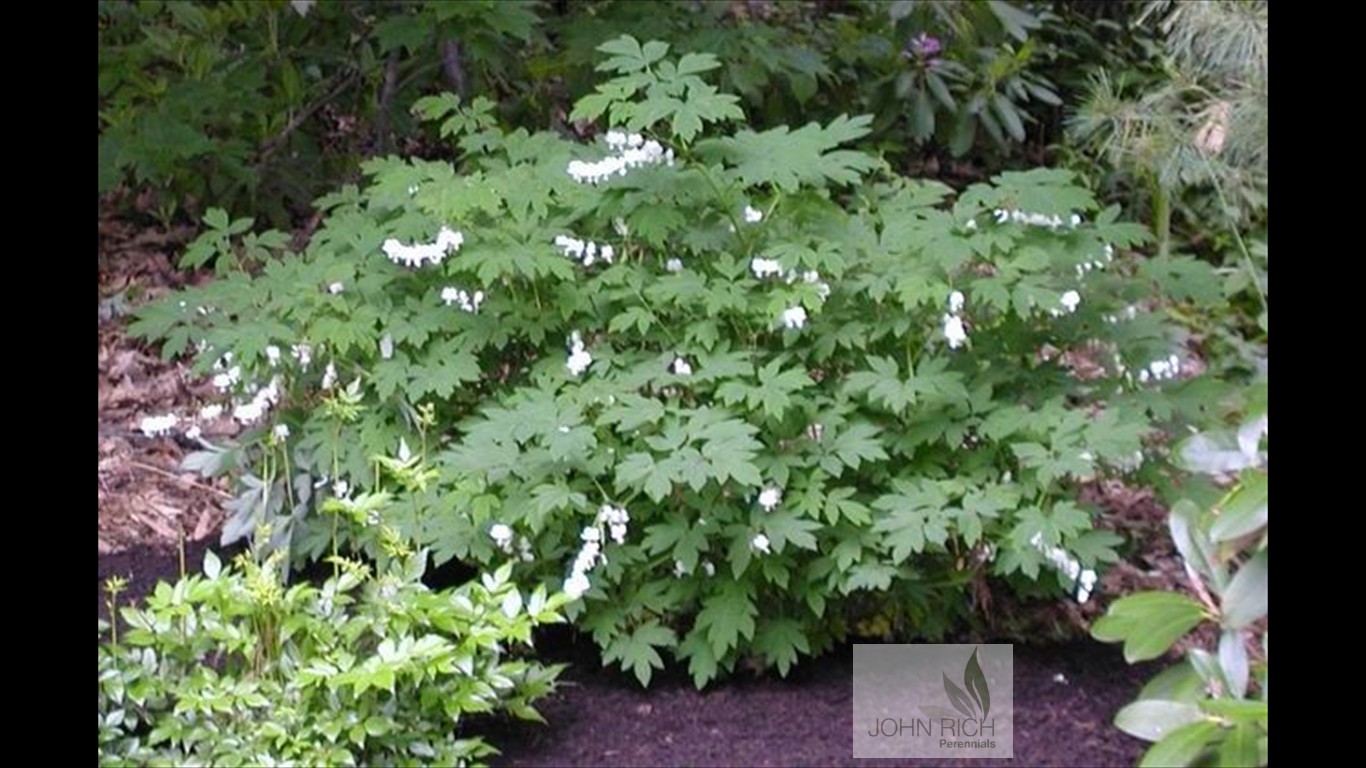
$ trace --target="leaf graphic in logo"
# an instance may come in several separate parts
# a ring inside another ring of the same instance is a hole
[[[977,657],[978,650],[975,649],[966,666],[964,674],[964,684],[972,698],[977,704],[982,714],[982,718],[986,717],[989,711],[990,703],[990,696],[985,676]]]
[[[944,688],[952,704],[964,717],[973,718],[972,704],[967,695],[944,674],[943,676]]]

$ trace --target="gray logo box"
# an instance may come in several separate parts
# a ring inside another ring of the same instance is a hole
[[[852,752],[854,758],[915,757],[956,758],[1013,758],[1013,646],[1008,644],[855,644],[853,654],[853,719]]]

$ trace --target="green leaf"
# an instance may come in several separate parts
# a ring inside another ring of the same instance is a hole
[[[1162,293],[1178,301],[1190,301],[1205,306],[1220,306],[1223,302],[1223,292],[1217,273],[1205,262],[1186,256],[1169,256],[1165,257],[1152,257],[1141,261],[1138,268],[1138,275],[1154,282]]]
[[[898,364],[889,358],[870,356],[867,362],[872,370],[851,372],[846,378],[846,391],[855,394],[865,394],[871,403],[881,403],[886,409],[894,414],[903,414],[909,406],[916,404],[917,388],[900,378]]]
[[[1002,24],[1007,33],[1021,42],[1028,40],[1030,30],[1037,29],[1042,26],[1042,21],[1037,17],[1019,8],[1014,4],[1000,0],[988,0],[987,6]]]
[[[1092,628],[1092,635],[1103,642],[1125,641],[1124,656],[1129,663],[1157,658],[1206,617],[1201,604],[1183,595],[1155,591],[1131,595],[1112,603],[1106,615],[1095,622]]]
[[[733,136],[699,142],[695,147],[699,155],[708,160],[723,160],[734,168],[736,174],[746,186],[771,184],[789,193],[795,192],[802,186],[819,186],[828,181],[835,184],[849,184],[858,181],[861,175],[877,167],[879,161],[863,152],[833,149],[838,145],[860,138],[870,131],[872,117],[866,115],[853,118],[841,115],[824,128],[813,122],[795,131],[783,126],[759,133],[743,129]]]
[[[622,670],[632,670],[642,686],[648,687],[654,669],[663,669],[663,661],[656,648],[661,647],[672,648],[677,642],[673,630],[659,625],[657,621],[652,620],[639,626],[632,633],[619,635],[609,644],[604,653],[604,663],[619,660]]]
[[[713,652],[711,644],[707,641],[701,627],[696,627],[679,647],[679,657],[689,659],[689,672],[697,689],[701,690],[710,681],[715,678],[718,672],[717,658]]]
[[[880,441],[875,439],[881,430],[869,422],[855,422],[839,432],[826,450],[835,456],[844,467],[857,470],[863,461],[886,460],[888,456]],[[843,470],[831,473],[838,477]]]
[[[995,93],[992,98],[992,107],[1011,138],[1018,142],[1024,142],[1026,134],[1020,114],[1010,100],[1000,93]]]
[[[937,74],[931,72],[926,75],[926,82],[930,91],[948,111],[956,113],[958,111],[958,107],[943,79]]]
[[[1141,768],[1165,768],[1169,766],[1188,766],[1194,764],[1206,751],[1210,744],[1219,738],[1220,728],[1218,724],[1209,720],[1202,720],[1184,725],[1169,733],[1150,748],[1144,755],[1139,764]],[[1250,763],[1224,763],[1228,765],[1253,765]]]
[[[657,464],[649,454],[637,452],[629,455],[617,465],[615,485],[620,490],[633,488],[643,490],[653,501],[660,502],[673,490],[673,479],[667,468]]]
[[[802,549],[816,551],[817,542],[814,532],[821,530],[822,526],[819,522],[798,516],[796,512],[789,510],[776,510],[765,515],[762,520],[762,528],[771,541],[774,552],[782,552],[788,543]]]
[[[926,90],[917,87],[911,103],[911,136],[917,143],[923,143],[933,136],[935,127],[935,116],[934,107]]]
[[[675,73],[678,78],[682,78],[687,75],[696,74],[712,70],[722,66],[717,58],[709,53],[687,53],[680,58],[677,64]]]
[[[533,492],[533,508],[542,519],[546,519],[555,511],[574,508],[583,509],[587,507],[587,497],[583,493],[574,491],[566,485],[558,484],[545,484],[536,487]]]
[[[729,581],[723,583],[721,587],[703,600],[703,606],[696,619],[696,626],[706,628],[706,636],[716,657],[721,657],[737,646],[741,637],[752,640],[756,627],[754,618],[758,612],[750,593],[752,588],[748,582]]]
[[[1234,724],[1231,732],[1226,735],[1219,751],[1219,764],[1225,766],[1255,766],[1263,764],[1258,744],[1259,738],[1258,730],[1254,725],[1244,722],[1239,722]]]
[[[615,426],[617,434],[624,434],[637,430],[643,426],[657,423],[665,416],[665,407],[658,399],[645,397],[634,393],[625,393],[618,396],[615,404],[604,411],[597,421],[600,426]]]
[[[1157,700],[1142,700],[1127,705],[1116,715],[1115,725],[1127,733],[1148,741],[1158,741],[1165,738],[1180,728],[1189,724],[1203,721],[1207,718],[1196,705],[1184,702]]]
[[[1194,703],[1205,695],[1204,682],[1196,671],[1188,661],[1184,660],[1164,670],[1147,683],[1140,692],[1138,699],[1161,699],[1190,702]]]
[[[217,579],[222,570],[222,564],[218,556],[212,550],[207,550],[204,555],[202,565],[203,571],[205,575],[209,580],[213,580]]]
[[[1255,471],[1249,471],[1244,473],[1239,486],[1216,510],[1217,518],[1210,528],[1210,535],[1213,540],[1219,542],[1232,541],[1254,532],[1268,524],[1268,474]]]
[[[603,43],[596,48],[597,51],[614,56],[596,66],[596,70],[624,73],[634,72],[647,68],[651,61],[642,49],[640,43],[633,37],[628,34]]]
[[[711,474],[720,482],[725,482],[729,477],[744,486],[755,487],[761,485],[763,481],[758,469],[753,463],[753,459],[764,446],[752,437],[759,430],[752,425],[732,419],[707,426],[697,437],[705,441],[701,446],[701,455],[709,462]]]
[[[810,646],[799,622],[790,618],[763,619],[758,625],[753,644],[754,650],[763,655],[768,662],[777,665],[781,677],[786,677],[791,667],[797,660],[800,653],[810,653]]]
[[[1266,615],[1268,607],[1268,584],[1267,549],[1258,552],[1239,569],[1224,592],[1221,599],[1222,622],[1225,627],[1232,629],[1240,629],[1249,625]]]

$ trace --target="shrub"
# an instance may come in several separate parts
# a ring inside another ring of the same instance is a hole
[[[224,567],[212,552],[205,555],[204,574],[158,585],[143,608],[123,608],[125,633],[100,621],[99,674],[99,761],[101,765],[192,764],[225,765],[331,765],[416,764],[465,765],[497,752],[479,736],[469,734],[468,715],[498,712],[540,720],[530,703],[551,690],[561,667],[509,658],[510,645],[529,642],[532,626],[559,619],[565,597],[537,589],[524,601],[507,566],[461,587],[434,593],[419,581],[428,553],[409,553],[389,529],[381,528],[391,557],[376,575],[362,561],[334,558],[334,575],[319,587],[306,583],[285,587],[280,578],[283,549],[259,561],[246,553],[233,566]],[[120,584],[110,584],[112,611]]]
[[[486,90],[517,60],[516,52],[532,40],[539,20],[528,3],[499,1],[369,3],[256,1],[223,3],[102,0],[99,4],[99,193],[129,181],[155,190],[159,216],[169,220],[183,204],[196,211],[211,203],[235,212],[249,210],[275,221],[288,221],[293,208],[354,174],[361,149],[389,147],[390,136],[411,133],[406,107],[436,79],[478,92]]]
[[[954,156],[963,156],[987,138],[996,150],[1017,150],[1040,109],[1060,105],[1055,89],[1038,71],[1048,55],[1034,34],[1057,18],[1005,2],[822,4],[715,4],[608,2],[558,20],[551,18],[558,49],[550,52],[543,68],[564,73],[570,94],[590,91],[597,46],[625,31],[666,41],[677,50],[707,51],[722,60],[715,76],[722,90],[740,95],[750,126],[776,126],[801,118],[830,120],[842,113],[874,114],[871,138],[896,156],[934,146],[948,148]]]
[[[416,107],[463,151],[461,165],[390,158],[366,164],[370,182],[321,199],[327,218],[304,252],[254,267],[235,238],[209,234],[196,245],[250,266],[146,308],[132,330],[165,341],[167,356],[198,345],[197,366],[234,398],[233,414],[248,427],[239,446],[211,446],[190,461],[207,471],[254,464],[224,535],[231,538],[268,521],[299,562],[319,557],[337,539],[313,492],[330,481],[372,487],[375,469],[368,457],[401,443],[432,480],[397,497],[391,524],[447,559],[493,567],[514,560],[517,576],[583,596],[569,611],[614,660],[646,682],[667,651],[686,661],[698,686],[750,656],[785,673],[801,654],[814,653],[840,635],[853,601],[891,607],[902,632],[935,637],[966,607],[970,583],[992,574],[1024,589],[1078,589],[1083,600],[1120,539],[1091,527],[1093,512],[1072,500],[1078,480],[1137,468],[1152,420],[1178,417],[1186,402],[1166,397],[1181,362],[1163,317],[1140,309],[1156,288],[1196,291],[1215,282],[1208,268],[1186,259],[1179,270],[1134,270],[1121,254],[1146,236],[1057,170],[1006,173],[962,192],[889,174],[878,158],[843,146],[867,134],[867,116],[763,131],[717,129],[744,118],[732,98],[701,79],[719,63],[707,53],[668,58],[667,45],[624,37],[601,46],[611,78],[578,103],[573,117],[616,125],[592,148],[496,125],[489,102],[432,97]]]
[[[1119,712],[1114,723],[1128,733],[1154,743],[1143,759],[1143,765],[1192,765],[1245,766],[1266,765],[1268,758],[1267,640],[1268,554],[1268,488],[1267,453],[1261,449],[1267,433],[1264,383],[1253,389],[1250,408],[1230,415],[1239,418],[1238,426],[1201,432],[1184,443],[1181,454],[1189,469],[1223,480],[1231,488],[1203,505],[1187,497],[1174,505],[1169,518],[1171,533],[1191,584],[1191,594],[1166,591],[1142,592],[1115,601],[1093,627],[1093,635],[1102,641],[1123,642],[1125,658],[1131,662],[1158,658],[1184,638],[1183,660],[1157,676],[1140,692],[1139,699]],[[1205,642],[1187,636],[1201,627],[1217,629],[1217,642]]]

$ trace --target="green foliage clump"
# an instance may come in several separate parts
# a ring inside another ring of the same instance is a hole
[[[406,107],[436,80],[471,90],[490,89],[494,73],[504,74],[520,48],[533,39],[538,19],[530,3],[488,0],[461,2],[285,2],[281,0],[237,0],[223,3],[102,0],[99,4],[99,194],[126,182],[155,190],[159,216],[168,220],[184,205],[196,211],[211,203],[236,212],[248,209],[278,222],[354,171],[362,149],[387,147],[391,136],[412,133]]]
[[[513,644],[528,644],[533,626],[560,620],[565,597],[537,589],[524,599],[506,566],[458,588],[432,592],[420,582],[428,553],[411,551],[389,531],[387,556],[375,573],[364,561],[334,558],[334,575],[319,586],[281,582],[282,549],[259,560],[245,552],[226,568],[212,552],[205,554],[204,573],[157,585],[143,607],[121,609],[125,630],[99,622],[99,765],[470,765],[498,751],[470,730],[470,716],[497,712],[540,721],[531,703],[552,690],[561,668],[510,657]],[[111,613],[123,584],[109,583]]]
[[[1005,2],[809,4],[776,4],[766,7],[721,3],[706,4],[617,2],[600,4],[588,12],[545,22],[556,30],[557,48],[531,64],[530,69],[564,74],[571,94],[590,90],[597,45],[625,31],[667,42],[677,50],[707,51],[723,62],[716,75],[720,89],[740,97],[752,126],[775,126],[803,119],[832,119],[841,114],[873,114],[871,138],[892,153],[942,146],[958,158],[984,144],[998,150],[1017,150],[1040,112],[1061,104],[1055,88],[1039,73],[1051,54],[1041,46],[1037,34],[1057,17]]]
[[[1099,566],[1116,559],[1117,535],[1092,529],[1093,511],[1073,501],[1079,481],[1137,469],[1154,426],[1182,417],[1194,398],[1178,398],[1172,328],[1143,308],[1157,290],[1182,289],[1197,303],[1219,294],[1213,272],[1199,262],[1168,260],[1169,269],[1133,269],[1122,253],[1146,237],[1061,171],[1008,172],[961,192],[892,174],[880,159],[849,146],[869,133],[867,116],[761,130],[743,127],[740,105],[705,79],[720,66],[710,53],[669,57],[669,45],[626,37],[601,45],[609,78],[577,103],[574,117],[615,125],[595,147],[499,126],[488,100],[424,99],[415,108],[461,149],[461,164],[388,158],[367,163],[368,183],[320,199],[326,219],[303,252],[254,266],[237,236],[209,233],[191,249],[231,264],[221,279],[146,308],[132,329],[175,355],[195,345],[199,370],[214,376],[246,430],[239,445],[208,445],[191,463],[207,471],[248,466],[227,536],[268,523],[298,562],[342,546],[372,551],[377,543],[337,531],[326,514],[329,483],[375,489],[379,470],[368,458],[401,444],[407,481],[383,520],[435,554],[492,569],[512,562],[517,579],[581,596],[568,610],[605,654],[646,683],[667,654],[686,662],[699,687],[748,659],[783,671],[844,635],[854,606],[892,606],[905,634],[935,637],[967,608],[971,583],[989,576],[1025,590],[1091,589]]]
[[[1116,725],[1130,734],[1154,743],[1143,759],[1142,765],[1260,766],[1268,763],[1268,649],[1266,623],[1268,604],[1268,477],[1266,443],[1265,381],[1249,390],[1249,402],[1230,414],[1236,426],[1223,426],[1197,434],[1181,445],[1181,457],[1189,470],[1221,480],[1227,488],[1202,501],[1184,497],[1170,510],[1170,533],[1186,567],[1192,593],[1153,591],[1129,595],[1111,604],[1106,615],[1094,623],[1093,634],[1099,640],[1124,643],[1125,658],[1131,662],[1158,658],[1183,638],[1188,640],[1182,661],[1158,675],[1116,717]],[[1188,634],[1203,626],[1217,628],[1217,643],[1189,642]]]
[[[1173,213],[1184,203],[1191,221],[1218,230],[1228,223],[1246,227],[1265,215],[1268,160],[1268,118],[1267,5],[1263,2],[1173,4],[1160,1],[1148,3],[1142,19],[1160,16],[1165,42],[1161,79],[1129,82],[1125,72],[1100,71],[1092,82],[1088,97],[1071,118],[1070,139],[1134,181],[1133,186],[1150,197],[1160,254],[1168,251]],[[1186,195],[1192,189],[1203,194]]]

